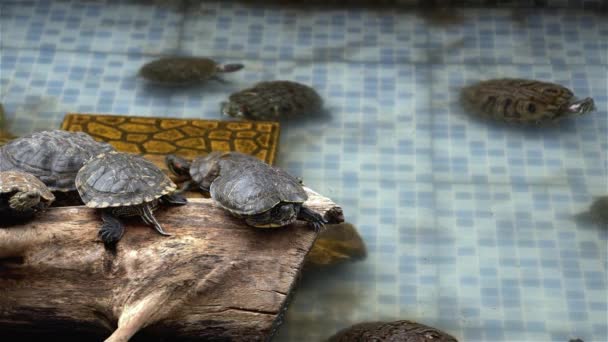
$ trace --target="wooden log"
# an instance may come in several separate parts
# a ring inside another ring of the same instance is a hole
[[[187,206],[158,209],[156,218],[172,236],[163,237],[136,219],[126,221],[127,230],[115,251],[107,250],[97,236],[100,221],[99,212],[85,207],[53,208],[32,221],[0,230],[0,330],[18,335],[23,332],[68,331],[108,337],[107,341],[127,341],[138,332],[172,340],[197,339],[219,341],[262,341],[270,339],[277,327],[304,260],[317,235],[303,221],[278,229],[258,229],[249,227],[213,204],[211,199],[195,198]],[[308,206],[326,215],[331,222],[338,223],[342,218],[341,209],[328,199],[309,190]]]

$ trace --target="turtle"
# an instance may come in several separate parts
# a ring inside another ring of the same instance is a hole
[[[457,339],[450,335],[435,328],[411,321],[405,320],[399,320],[390,322],[369,322],[359,323],[340,331],[328,339],[328,342],[376,341],[387,341],[422,342],[426,341],[431,342],[457,342]]]
[[[24,218],[29,217],[38,212],[43,211],[50,206],[55,199],[55,197],[49,190],[44,183],[31,174],[17,171],[4,171],[0,173],[0,217]]]
[[[314,114],[319,113],[323,105],[323,101],[320,95],[312,88],[306,85],[295,82],[283,80],[260,82],[249,88],[236,92],[229,96],[228,100],[221,104],[223,114],[228,116],[254,120],[276,120],[282,118],[296,117],[308,114]]]
[[[82,132],[70,132],[62,130],[51,130],[33,133],[13,140],[0,148],[0,171],[16,170],[32,174],[43,182],[50,191],[57,193],[75,192],[76,188],[74,181],[77,173],[87,160],[100,153],[115,150],[111,145],[95,141],[91,136]]]
[[[139,75],[150,82],[162,85],[178,86],[189,85],[203,82],[211,78],[215,78],[218,73],[230,72],[234,72],[243,68],[244,64],[220,64],[211,59],[202,57],[165,57],[150,62],[144,65],[140,68]]]
[[[90,160],[79,170],[75,181],[78,192],[87,207],[101,209],[102,224],[99,231],[99,235],[104,243],[109,246],[115,245],[121,238],[124,233],[124,226],[119,217],[140,216],[146,224],[150,225],[161,235],[168,236],[156,219],[153,214],[160,204],[183,205],[187,203],[186,198],[178,194],[174,194],[176,186],[160,169],[151,162],[138,155],[114,151],[109,151],[98,155]]]
[[[487,117],[501,121],[525,124],[540,124],[548,122],[554,122],[571,115],[583,115],[596,109],[593,99],[589,97],[580,100],[576,100],[572,91],[558,84],[526,79],[505,78],[483,81],[461,89],[461,101],[466,110],[483,117]]]
[[[328,222],[318,213],[303,204],[308,197],[299,180],[281,169],[273,167],[254,157],[237,152],[223,152],[215,151],[204,157],[200,157],[191,162],[175,155],[167,155],[166,160],[168,168],[176,175],[191,179],[181,188],[181,192],[196,185],[202,190],[209,193],[213,200],[233,215],[244,219],[249,226],[260,228],[273,228],[285,226],[299,219],[307,221],[310,227],[318,231]]]

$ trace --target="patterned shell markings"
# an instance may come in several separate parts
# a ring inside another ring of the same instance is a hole
[[[29,173],[40,179],[52,191],[66,192],[75,190],[74,180],[78,171],[87,160],[100,153],[113,150],[110,144],[100,143],[91,138],[88,134],[80,132],[75,133],[59,130],[37,132],[14,140],[0,148],[0,171],[17,170]]]
[[[269,210],[281,202],[294,203],[304,203],[308,197],[298,180],[284,171],[270,166],[256,158],[237,153],[228,153],[228,158],[220,159],[220,174],[212,183],[210,189],[211,196],[226,209],[238,215],[255,215]],[[195,161],[192,165],[192,170],[196,170],[200,165]],[[192,178],[197,181],[194,177],[195,171]]]
[[[176,186],[162,171],[151,162],[137,155],[112,151],[112,152],[100,154],[85,165],[78,174],[76,178],[76,186],[81,197],[88,207],[99,208],[129,206],[150,202],[174,191]]]
[[[464,107],[469,111],[478,115],[502,121],[520,123],[537,123],[554,121],[564,115],[566,107],[574,98],[574,94],[569,89],[557,84],[531,80],[519,79],[497,79],[480,82],[462,89],[461,98]]]
[[[0,194],[5,194],[24,191],[31,191],[35,190],[39,192],[42,200],[48,202],[54,201],[55,197],[49,190],[44,183],[43,183],[33,175],[27,173],[16,171],[5,171],[0,173]]]
[[[319,94],[312,88],[306,85],[290,81],[267,81],[258,83],[251,87],[232,94],[223,106],[222,110],[225,115],[249,119],[262,120],[277,120],[277,119],[317,113],[323,105],[323,101]]]
[[[339,332],[330,338],[327,342],[375,341],[393,341],[422,342],[457,342],[456,338],[435,328],[411,321],[403,320],[390,322],[368,322],[356,324]]]

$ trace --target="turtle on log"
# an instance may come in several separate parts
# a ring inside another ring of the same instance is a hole
[[[299,219],[308,222],[310,227],[318,231],[328,222],[318,213],[303,205],[308,197],[299,180],[281,169],[273,167],[254,157],[237,152],[213,152],[206,156],[198,158],[191,162],[174,155],[168,155],[166,159],[167,166],[174,174],[191,179],[181,190],[185,190],[195,184],[203,191],[208,191],[213,199],[223,208],[235,216],[244,219],[248,225],[259,228],[273,228],[285,226]]]

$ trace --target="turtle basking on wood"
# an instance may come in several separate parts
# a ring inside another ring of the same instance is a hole
[[[218,73],[234,72],[243,68],[243,64],[219,64],[211,59],[199,57],[168,57],[151,61],[140,68],[139,75],[150,82],[162,85],[177,86],[189,85],[203,82],[216,77]]]
[[[467,110],[477,115],[507,122],[527,124],[539,124],[557,121],[568,116],[585,114],[595,110],[594,100],[590,97],[580,100],[576,100],[572,91],[558,84],[524,79],[510,79],[506,78],[483,81],[462,89],[461,96],[461,102]]]
[[[319,94],[312,88],[306,85],[290,81],[268,81],[264,82],[260,82],[251,87],[232,94],[229,98],[227,102],[222,103],[222,111],[225,115],[254,120],[274,120],[318,113],[321,109],[323,102]]]
[[[356,324],[335,334],[327,342],[377,341],[424,342],[457,342],[457,339],[452,336],[437,329],[418,323],[404,320],[389,322],[368,322]]]
[[[145,223],[152,226],[162,235],[168,235],[157,221],[153,214],[160,204],[184,205],[188,201],[180,195],[173,194],[177,187],[157,166],[141,157],[136,155],[112,151],[98,155],[85,164],[76,176],[76,187],[83,201],[88,207],[102,209],[102,217],[103,223],[98,233],[106,245],[112,245],[119,241],[124,232],[124,226],[118,217],[131,216],[140,216]]]
[[[79,132],[71,132],[60,130],[52,130],[38,132],[15,139],[0,148],[0,171],[14,170],[32,174],[43,182],[53,192],[72,192],[76,190],[74,181],[79,170],[87,160],[100,153],[114,150],[111,145],[95,141],[92,137],[85,133]]]
[[[38,212],[43,211],[51,205],[55,198],[54,196],[42,182],[32,175],[27,173],[16,171],[5,171],[0,173],[0,216],[3,220],[7,217],[20,219],[29,217]]]
[[[318,213],[303,205],[308,197],[299,180],[279,168],[273,167],[254,157],[237,152],[213,152],[206,156],[196,159],[191,163],[180,157],[173,155],[168,155],[166,159],[168,167],[174,174],[192,179],[181,189],[184,190],[195,184],[203,191],[208,191],[213,199],[222,207],[237,217],[243,218],[248,225],[260,228],[272,228],[285,226],[299,219],[307,221],[313,229],[318,230],[322,228],[327,221]]]

